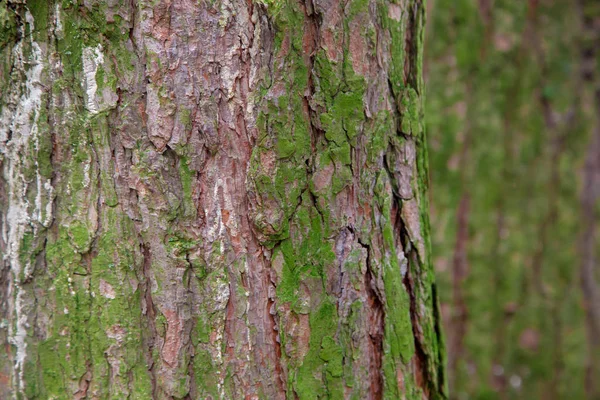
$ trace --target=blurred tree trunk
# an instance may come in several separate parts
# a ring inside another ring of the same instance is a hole
[[[582,102],[585,106],[585,114],[590,134],[589,144],[586,154],[583,170],[583,181],[581,197],[581,253],[582,257],[580,271],[581,286],[586,317],[586,325],[588,344],[588,353],[586,359],[585,389],[590,399],[600,399],[600,324],[600,269],[598,262],[600,256],[598,252],[599,242],[598,228],[600,189],[600,6],[597,2],[588,0],[580,0],[579,7],[583,32],[582,36],[581,55],[582,64],[580,71],[583,84],[587,90],[582,91]]]
[[[432,178],[432,239],[444,321],[448,340],[449,388],[453,398],[520,399],[597,399],[599,327],[598,288],[598,199],[600,150],[598,146],[597,59],[600,14],[597,0],[563,1],[462,0],[455,2],[433,1],[431,7],[426,56],[427,109]]]
[[[421,75],[424,6],[421,0],[278,1],[198,0],[67,1],[0,0],[0,116],[1,210],[0,327],[0,398],[72,399],[294,398],[415,399],[444,397],[443,353],[430,252],[426,195],[427,163],[421,106],[423,87]]]

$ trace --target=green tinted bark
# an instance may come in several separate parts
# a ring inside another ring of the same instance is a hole
[[[432,1],[426,50],[427,122],[432,170],[432,217],[434,258],[440,283],[443,315],[448,336],[450,389],[453,398],[526,399],[593,398],[599,375],[593,378],[594,352],[594,334],[586,335],[586,325],[595,325],[593,311],[598,309],[597,236],[594,231],[598,220],[597,182],[598,77],[597,50],[598,46],[598,7],[594,2],[540,1],[481,1],[463,0],[454,2]]]

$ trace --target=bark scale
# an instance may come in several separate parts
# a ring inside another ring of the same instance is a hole
[[[408,398],[444,398],[443,350],[429,246],[426,192],[427,162],[422,116],[423,85],[421,76],[424,5],[420,0],[282,1],[22,1],[0,1],[0,87],[2,91],[0,129],[2,177],[0,191],[2,223],[0,284],[1,318],[0,337],[6,350],[0,357],[0,398],[270,398]]]

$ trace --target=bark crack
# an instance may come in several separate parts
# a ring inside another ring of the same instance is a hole
[[[357,235],[357,240],[360,246],[366,250],[366,272],[364,276],[364,284],[366,289],[369,309],[369,367],[370,391],[372,398],[377,399],[382,398],[384,386],[383,377],[383,346],[385,327],[384,308],[382,299],[377,286],[377,283],[372,270],[372,264],[371,245],[365,242]],[[354,233],[354,228],[349,229]]]
[[[141,330],[146,333],[143,336],[147,369],[150,375],[152,387],[153,398],[157,397],[157,379],[153,354],[158,334],[155,322],[156,314],[156,310],[153,301],[151,291],[152,293],[151,267],[152,263],[151,258],[151,248],[145,243],[141,243],[140,246],[143,257],[142,274],[142,279],[140,279],[141,293],[144,295],[141,303],[142,309],[142,315],[146,316],[147,329]]]

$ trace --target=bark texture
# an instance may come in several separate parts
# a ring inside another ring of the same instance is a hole
[[[427,203],[427,158],[422,117],[423,82],[421,77],[424,6],[421,0],[340,0],[290,1],[196,0],[26,1],[0,0],[0,126],[1,200],[0,338],[6,351],[0,353],[0,398],[189,399],[209,398],[254,399],[380,398],[433,399],[444,397],[443,351],[429,246]]]
[[[432,238],[448,347],[450,393],[452,398],[521,399],[599,399],[600,283],[598,221],[600,158],[598,95],[599,91],[600,8],[597,0],[563,1],[460,0],[456,2],[430,1],[431,10],[426,53],[426,79],[428,83],[427,115],[432,171]]]

